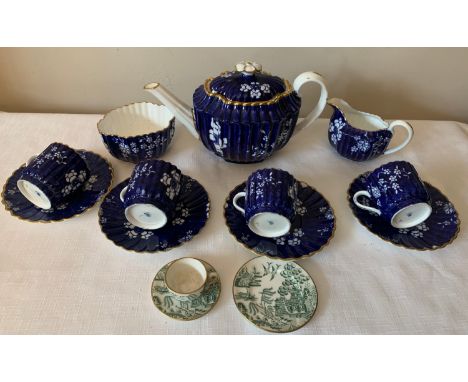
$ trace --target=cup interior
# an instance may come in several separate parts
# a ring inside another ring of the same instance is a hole
[[[286,234],[290,231],[291,223],[289,219],[282,215],[277,213],[267,212],[263,212],[255,215],[251,217],[248,223],[249,228],[255,233],[260,236],[265,237],[277,237],[282,236]]]
[[[142,203],[137,203],[130,206],[125,209],[125,216],[127,220],[132,224],[140,228],[152,230],[162,228],[167,222],[167,217],[165,213],[160,209],[152,204]]]
[[[353,108],[345,102],[337,99],[333,99],[331,104],[337,107],[342,113],[345,116],[346,120],[352,127],[364,130],[371,131],[376,131],[388,128],[388,124],[379,116],[357,110]]]
[[[24,197],[33,204],[42,209],[51,209],[51,202],[50,200],[41,189],[32,183],[28,181],[20,179],[17,183],[17,187]]]
[[[199,260],[192,258],[181,258],[171,263],[166,272],[165,277],[165,282],[168,288],[176,294],[187,295],[195,293],[202,289],[207,279],[207,272],[203,263]]]
[[[400,210],[394,214],[391,220],[391,225],[396,228],[408,228],[413,227],[425,221],[432,213],[432,209],[430,205],[426,203],[415,203],[404,208]]]
[[[103,119],[98,124],[98,129],[101,134],[119,136],[125,138],[152,133],[163,130],[169,126],[174,116],[165,106],[145,102],[141,102],[121,107],[112,111],[105,115]]]

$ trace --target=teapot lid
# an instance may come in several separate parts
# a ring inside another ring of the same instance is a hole
[[[244,61],[237,64],[234,71],[227,71],[222,73],[217,77],[206,81],[204,87],[205,91],[208,95],[217,97],[227,104],[252,105],[271,104],[276,102],[281,98],[290,94],[294,90],[289,82],[278,77],[262,71],[262,66],[254,62]]]

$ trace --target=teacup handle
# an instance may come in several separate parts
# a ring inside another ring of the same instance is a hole
[[[29,166],[31,162],[37,158],[37,155],[34,155],[30,157],[26,162],[26,166]]]
[[[319,99],[313,110],[309,113],[306,117],[296,124],[293,134],[295,134],[305,128],[310,126],[320,115],[324,109],[326,105],[328,94],[324,78],[320,74],[313,72],[304,72],[296,77],[293,83],[293,88],[298,94],[300,89],[305,83],[316,83],[320,85],[321,90]]]
[[[353,197],[353,201],[356,206],[364,210],[365,210],[376,213],[379,215],[381,215],[381,211],[375,208],[361,204],[358,200],[359,197],[361,196],[365,196],[369,198],[371,198],[371,196],[368,191],[366,191],[362,190],[355,193]]]
[[[404,148],[412,139],[414,133],[411,125],[405,121],[401,120],[397,120],[390,123],[388,130],[390,130],[393,135],[395,127],[399,127],[400,126],[405,128],[408,134],[408,135],[405,141],[399,145],[393,148],[389,149],[384,152],[384,155],[391,154],[396,152]]]
[[[126,191],[127,193],[128,186],[125,186],[121,191],[119,196],[121,201],[124,202]]]
[[[245,215],[245,209],[244,209],[237,204],[238,199],[242,198],[243,196],[245,199],[246,195],[246,192],[240,192],[236,194],[233,199],[233,202],[232,202],[235,208],[243,214]]]

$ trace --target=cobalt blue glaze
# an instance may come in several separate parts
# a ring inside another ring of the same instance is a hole
[[[150,252],[165,251],[178,246],[192,239],[203,227],[208,219],[210,206],[207,192],[199,182],[183,174],[181,182],[182,186],[177,201],[175,214],[164,227],[154,230],[143,229],[135,226],[128,222],[124,213],[125,208],[119,197],[120,192],[129,183],[128,179],[117,185],[105,198],[101,205],[99,213],[99,223],[104,234],[117,245],[126,249],[141,252]]]
[[[348,199],[349,205],[353,213],[360,223],[370,231],[384,240],[409,249],[422,250],[434,250],[445,246],[451,243],[456,237],[459,231],[459,217],[452,203],[437,189],[425,181],[424,184],[429,196],[432,213],[424,222],[414,227],[408,228],[395,228],[389,223],[376,214],[361,209],[353,203],[353,196],[356,192],[365,188],[367,184],[367,178],[371,172],[366,172],[355,179],[351,184],[348,190]],[[371,207],[379,208],[375,201],[363,198],[360,202]]]
[[[85,162],[79,154],[71,148],[61,143],[52,143],[25,167],[22,172],[20,179],[28,181],[36,186],[43,191],[50,201],[52,206],[65,201],[69,199],[76,191],[80,189],[89,177],[89,170]]]
[[[196,128],[205,147],[227,161],[238,163],[248,163],[261,162],[283,147],[289,140],[294,130],[298,118],[301,100],[298,94],[293,91],[271,104],[256,105],[252,104],[244,106],[235,102],[259,102],[271,100],[277,95],[286,90],[285,82],[278,77],[259,72],[248,74],[234,71],[224,73],[211,81],[209,90],[225,97],[228,102],[207,93],[204,84],[197,88],[193,96],[193,114]]]
[[[105,146],[111,154],[118,159],[134,163],[137,163],[144,160],[160,158],[165,153],[171,142],[175,131],[175,117],[170,122],[169,126],[160,131],[147,134],[130,137],[123,137],[115,135],[108,135],[101,133],[102,140]]]
[[[429,204],[429,195],[418,175],[417,171],[409,162],[403,161],[394,161],[383,165],[371,172],[367,178],[367,183],[364,189],[368,191],[374,200],[384,219],[391,220],[395,213],[409,205],[424,202]]]
[[[140,162],[136,165],[132,173],[124,199],[124,207],[126,208],[134,204],[140,203],[145,204],[151,204],[157,207],[164,212],[167,216],[171,216],[175,208],[176,200],[181,188],[181,171],[174,165],[168,162],[160,160],[148,160]]]
[[[355,161],[364,161],[376,158],[384,153],[388,146],[393,135],[391,131],[387,129],[372,131],[363,130],[352,126],[347,122],[343,113],[336,106],[330,105],[335,109],[330,119],[328,135],[329,141],[339,154],[348,159]]]
[[[31,221],[52,222],[70,218],[83,212],[94,205],[108,190],[112,181],[112,169],[107,161],[99,155],[89,151],[77,150],[77,152],[85,162],[90,172],[90,176],[81,188],[68,200],[46,210],[37,207],[26,199],[20,192],[17,187],[17,182],[22,172],[24,167],[17,169],[7,181],[2,196],[2,201],[7,209],[14,215],[22,219]]]
[[[224,207],[224,214],[229,230],[237,240],[249,249],[260,255],[264,255],[285,260],[296,260],[302,257],[312,255],[328,243],[332,236],[335,228],[335,219],[333,211],[326,199],[317,191],[303,182],[298,182],[297,200],[295,208],[296,214],[291,223],[291,228],[289,233],[280,237],[272,238],[263,237],[255,234],[249,229],[245,217],[233,206],[232,201],[235,195],[246,189],[246,183],[244,182],[231,191]]]
[[[254,172],[248,177],[246,189],[246,196],[244,204],[245,214],[245,218],[248,222],[254,216],[259,213],[270,212],[279,214],[287,218],[291,221],[294,217],[295,213],[294,208],[297,195],[297,183],[295,179],[292,175],[285,171],[277,169],[262,169]]]

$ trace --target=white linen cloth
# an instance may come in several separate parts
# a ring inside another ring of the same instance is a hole
[[[255,169],[266,167],[283,168],[314,187],[328,199],[336,213],[337,227],[333,240],[320,253],[299,262],[311,275],[317,286],[319,303],[314,318],[296,334],[423,333],[468,333],[468,245],[466,225],[468,218],[468,126],[457,122],[414,121],[415,137],[402,152],[363,163],[356,163],[340,157],[327,142],[328,120],[322,119],[292,139],[285,148],[263,163],[248,165],[229,164],[215,157],[178,124],[173,143],[162,159],[173,162],[185,173],[197,179],[208,191],[211,202],[211,216],[205,228],[191,241],[168,252],[136,254],[116,246],[103,235],[98,224],[97,206],[82,215],[63,222],[44,224],[25,222],[13,217],[1,207],[0,216],[0,333],[109,334],[266,334],[246,320],[235,307],[232,296],[233,277],[242,264],[255,256],[232,238],[224,222],[223,207],[226,195]],[[389,161],[405,159],[414,164],[423,178],[444,192],[458,210],[462,224],[458,238],[449,246],[440,250],[420,252],[397,247],[373,235],[355,219],[347,203],[346,192],[351,181],[358,175]],[[96,152],[110,160],[114,168],[114,186],[129,176],[134,165],[114,159],[106,150],[96,129],[100,115],[76,115],[0,113],[0,179],[3,185],[10,174],[30,157],[55,141]],[[154,307],[150,294],[150,287],[154,276],[165,263],[183,256],[203,258],[216,268],[222,280],[222,291],[219,301],[210,313],[195,321],[183,322],[167,318]]]

